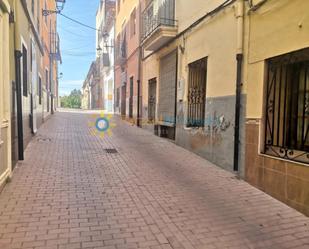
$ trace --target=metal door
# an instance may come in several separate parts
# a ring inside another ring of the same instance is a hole
[[[129,104],[129,118],[133,118],[133,89],[134,79],[132,76],[130,79],[130,89]]]
[[[126,82],[121,88],[121,116],[124,117],[126,116]]]
[[[159,92],[158,115],[159,120],[171,125],[171,126],[175,125],[176,121],[175,119],[176,103],[177,68],[177,50],[168,55],[161,59],[160,64],[160,73]]]

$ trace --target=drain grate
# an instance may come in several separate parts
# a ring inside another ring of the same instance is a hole
[[[113,148],[109,148],[107,149],[103,149],[107,152],[106,153],[110,154],[114,154],[118,153],[117,149]]]
[[[51,139],[49,138],[40,137],[36,139],[38,140],[36,141],[41,142],[51,142]]]

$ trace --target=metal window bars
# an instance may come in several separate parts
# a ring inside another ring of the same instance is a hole
[[[189,78],[188,101],[188,108],[187,123],[187,127],[204,127],[205,123],[205,109],[206,87],[207,65],[207,58],[204,58],[190,64],[189,65]]]
[[[175,20],[175,0],[154,0],[146,7],[142,14],[143,25],[142,26],[142,40],[144,40],[150,36],[155,30],[161,26],[177,27],[177,20]]]
[[[266,101],[265,120],[265,132],[264,153],[274,156],[294,161],[305,163],[309,163],[309,49],[306,49],[271,59],[267,61],[268,70],[267,75]]]

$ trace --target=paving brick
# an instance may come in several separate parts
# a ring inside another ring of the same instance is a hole
[[[87,113],[58,112],[40,128],[37,136],[51,138],[50,142],[44,142],[33,139],[26,151],[24,162],[19,163],[13,174],[12,182],[7,184],[0,196],[0,249],[96,249],[128,249],[132,248],[153,249],[220,249],[229,248],[262,249],[309,248],[309,219],[303,215],[244,182],[235,178],[233,174],[225,171],[168,141],[132,126],[114,117],[113,121],[116,125],[111,136],[93,136],[87,124],[93,117]],[[117,148],[118,154],[108,154],[104,152],[104,148]]]

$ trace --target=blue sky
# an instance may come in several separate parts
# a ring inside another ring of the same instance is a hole
[[[80,89],[86,76],[91,63],[95,58],[95,53],[96,49],[95,44],[95,30],[92,30],[79,25],[59,15],[58,16],[58,31],[60,35],[61,43],[62,61],[62,65],[59,65],[59,73],[63,72],[63,77],[60,81],[59,90],[61,96],[69,94],[72,89]],[[68,16],[92,27],[95,27],[95,19],[96,11],[100,0],[66,0],[64,9],[62,13]]]

